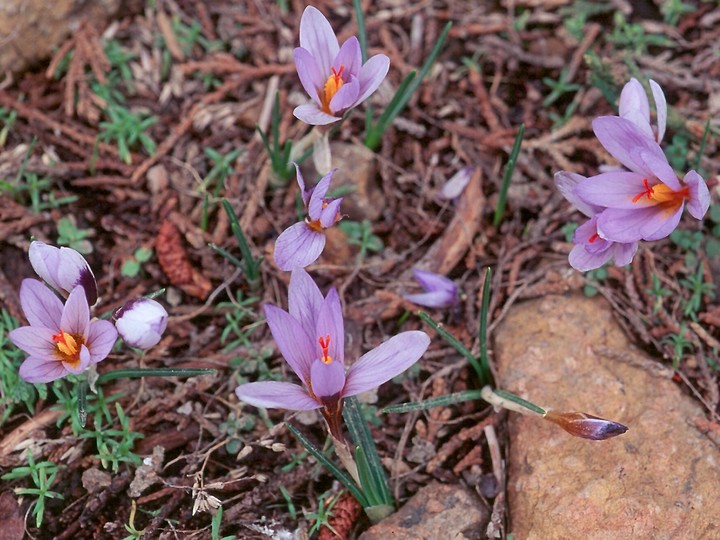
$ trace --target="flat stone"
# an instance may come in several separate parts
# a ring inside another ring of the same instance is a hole
[[[363,145],[334,142],[330,144],[333,167],[338,169],[333,178],[331,186],[331,192],[344,187],[353,189],[344,199],[341,210],[344,214],[348,215],[350,219],[360,221],[367,219],[373,222],[379,219],[386,205],[384,195],[377,181],[376,154]]]
[[[581,297],[549,296],[514,306],[495,334],[495,352],[501,387],[546,408],[564,411],[581,411],[625,424],[629,432],[601,442],[575,438],[556,426],[538,418],[510,413],[509,480],[510,533],[521,539],[576,538],[593,539],[638,538],[668,539],[683,538],[720,538],[720,499],[717,495],[720,482],[720,450],[693,426],[695,419],[705,421],[705,411],[672,381],[670,371],[634,348],[612,317],[610,306],[604,300]]]
[[[489,511],[472,491],[460,485],[447,485],[434,483],[420,489],[400,510],[369,529],[360,536],[360,540],[472,540],[484,538],[484,531],[489,518]]]

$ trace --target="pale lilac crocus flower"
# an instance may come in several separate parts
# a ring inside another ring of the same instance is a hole
[[[601,238],[615,242],[628,243],[644,240],[656,240],[666,237],[677,227],[686,203],[691,216],[701,220],[709,207],[710,195],[703,178],[694,170],[689,171],[682,180],[677,177],[659,145],[632,122],[624,118],[612,116],[606,116],[593,120],[593,128],[596,136],[608,152],[631,171],[612,171],[585,179],[574,188],[573,192],[587,204],[605,208],[597,217],[597,233]]]
[[[660,86],[653,80],[648,81],[655,101],[657,125],[654,129],[650,122],[650,107],[647,95],[642,85],[636,78],[632,78],[623,88],[619,101],[619,116],[628,120],[634,124],[650,138],[660,143],[665,135],[667,119],[667,106],[664,94]]]
[[[415,278],[426,292],[422,293],[404,295],[405,299],[419,305],[434,308],[443,308],[452,307],[458,304],[460,298],[457,285],[450,279],[444,276],[431,272],[418,269],[413,269],[413,273]]]
[[[363,65],[360,46],[358,40],[354,35],[340,46],[330,24],[320,11],[309,5],[303,12],[300,24],[300,46],[294,50],[295,64],[301,83],[313,102],[297,107],[293,114],[299,119],[311,125],[326,125],[340,120],[346,112],[368,98],[378,87],[384,79],[389,69],[389,58],[382,54],[374,55]]]
[[[333,436],[342,441],[340,426],[343,399],[375,388],[406,370],[420,358],[430,343],[429,337],[423,331],[409,331],[398,334],[360,357],[346,372],[344,362],[344,327],[339,296],[334,288],[324,297],[310,276],[302,268],[292,272],[289,288],[289,312],[270,304],[264,306],[268,325],[282,355],[301,381],[303,386],[287,382],[269,381],[244,384],[236,387],[236,394],[241,400],[258,407],[303,410],[321,409]]]
[[[624,266],[631,263],[638,246],[637,241],[627,243],[615,242],[604,239],[599,234],[597,228],[598,215],[603,211],[602,207],[586,203],[575,194],[574,189],[587,178],[579,174],[562,171],[555,174],[554,178],[556,186],[563,196],[579,211],[591,219],[578,227],[573,236],[573,242],[575,246],[571,251],[569,257],[570,265],[575,269],[583,272],[599,268],[612,259],[616,266]]]
[[[78,285],[83,287],[90,307],[97,302],[98,295],[96,280],[88,263],[80,253],[73,249],[66,247],[58,248],[39,241],[33,241],[30,246],[29,253],[29,260],[36,273],[49,285],[57,291],[66,296]]]
[[[453,200],[458,198],[462,193],[469,183],[471,178],[474,167],[469,166],[461,169],[452,176],[444,185],[438,194],[438,198],[442,200]]]
[[[130,346],[145,350],[155,346],[160,340],[167,326],[168,313],[160,303],[152,299],[146,298],[139,298],[126,303],[113,315],[116,320],[115,325],[122,339]]]
[[[103,320],[90,320],[89,306],[82,285],[72,289],[64,306],[58,297],[47,287],[39,281],[32,279],[25,279],[21,285],[20,294],[21,305],[30,325],[18,328],[8,333],[11,341],[30,356],[20,366],[19,374],[23,380],[33,383],[41,383],[53,381],[69,374],[78,374],[107,357],[117,338],[117,331],[111,322]]]
[[[341,219],[340,206],[343,199],[326,198],[325,196],[329,188],[332,177],[336,170],[331,171],[319,181],[313,189],[306,190],[304,180],[300,169],[296,164],[297,181],[300,188],[302,199],[307,211],[306,219],[293,225],[281,233],[276,241],[274,255],[277,266],[282,270],[289,271],[310,265],[318,259],[322,252],[326,242],[325,229],[331,227]]]

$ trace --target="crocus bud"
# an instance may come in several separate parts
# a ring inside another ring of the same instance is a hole
[[[39,241],[33,241],[30,246],[29,253],[29,260],[34,270],[48,285],[67,296],[78,285],[83,287],[89,305],[93,306],[97,301],[98,295],[96,281],[88,263],[80,253],[73,249],[65,247],[58,248]]]
[[[161,304],[154,300],[145,298],[138,298],[127,303],[115,313],[115,324],[119,334],[128,345],[142,349],[151,348],[159,342],[166,328],[168,314]]]
[[[444,200],[452,200],[458,198],[462,193],[470,181],[474,168],[475,167],[465,167],[457,172],[447,181],[438,194],[438,198]]]
[[[426,292],[415,294],[404,295],[405,299],[422,306],[437,308],[443,308],[455,306],[459,302],[458,287],[453,281],[444,276],[430,272],[417,269],[413,269],[414,276]]]
[[[603,440],[617,436],[626,432],[628,428],[622,424],[590,415],[585,413],[577,412],[564,413],[555,411],[547,411],[543,418],[554,423],[572,435],[583,438],[594,440]]]

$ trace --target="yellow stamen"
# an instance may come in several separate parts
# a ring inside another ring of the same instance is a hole
[[[56,343],[56,352],[59,359],[71,365],[75,366],[79,365],[80,361],[79,355],[81,343],[78,343],[79,340],[66,332],[60,330],[58,334],[52,336],[52,340]]]
[[[648,179],[643,179],[644,190],[636,194],[632,199],[632,203],[638,203],[644,198],[658,204],[665,204],[674,207],[679,206],[683,201],[689,197],[689,189],[686,185],[677,192],[661,182],[650,187]]]
[[[340,66],[339,70],[335,72],[335,68],[331,68],[333,73],[328,77],[320,96],[322,108],[321,106],[322,111],[328,114],[332,114],[330,107],[330,102],[339,89],[343,86],[344,82],[342,78],[342,73],[345,66]]]

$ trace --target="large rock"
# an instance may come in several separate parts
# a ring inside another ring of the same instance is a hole
[[[694,538],[720,538],[720,497],[720,452],[705,436],[692,427],[694,419],[705,419],[705,412],[670,379],[669,372],[632,347],[613,318],[605,300],[576,297],[551,296],[522,304],[512,309],[496,334],[496,355],[501,386],[542,406],[566,411],[578,410],[620,422],[630,427],[628,433],[599,443],[573,437],[546,421],[511,413],[508,493],[510,508],[510,531],[523,540],[576,538],[593,539],[648,538],[659,539]]]

